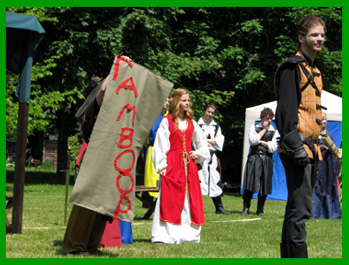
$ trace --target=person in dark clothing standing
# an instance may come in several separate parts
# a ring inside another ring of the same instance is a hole
[[[288,193],[288,199],[285,212],[280,249],[282,258],[308,258],[306,239],[307,234],[305,223],[311,217],[312,203],[312,192],[316,179],[318,161],[322,159],[319,144],[319,139],[322,109],[321,102],[322,80],[321,73],[314,63],[317,53],[321,51],[325,40],[326,27],[324,22],[321,18],[314,16],[309,16],[300,20],[297,25],[297,38],[299,45],[297,54],[286,59],[281,65],[276,73],[275,81],[277,96],[276,125],[281,137],[278,149],[286,174]]]
[[[64,237],[62,246],[64,253],[69,254],[87,256],[91,254],[98,254],[104,231],[108,221],[111,222],[112,218],[82,206],[76,205],[74,204],[71,211]],[[84,141],[88,144],[98,115],[103,102],[104,97],[110,76],[108,75],[90,94],[83,105],[78,112],[76,116],[78,117],[83,113],[83,119],[81,129]],[[123,60],[133,62],[130,58],[126,56],[122,56]]]
[[[251,125],[249,132],[249,140],[251,147],[251,152],[246,163],[244,178],[243,210],[241,215],[245,216],[250,213],[250,206],[253,193],[258,192],[257,215],[264,216],[264,205],[268,194],[271,194],[272,188],[273,162],[272,154],[277,150],[277,141],[278,133],[271,123],[275,113],[269,108],[264,108],[260,114],[261,122]]]
[[[322,154],[323,160],[319,163],[319,167],[316,186],[313,191],[313,202],[311,219],[318,219],[322,218],[331,219],[342,218],[342,211],[341,206],[339,201],[338,192],[336,170],[336,163],[335,159],[340,151],[334,143],[332,143],[330,148],[325,145],[326,140],[324,136],[326,135],[333,142],[332,135],[326,128],[327,124],[327,116],[324,112],[322,115],[322,131],[320,134],[320,147]],[[339,159],[337,162],[340,163]]]

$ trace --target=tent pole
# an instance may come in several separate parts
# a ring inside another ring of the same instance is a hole
[[[16,146],[15,167],[14,177],[13,198],[12,221],[12,226],[11,233],[22,233],[22,226],[23,206],[25,171],[27,136],[28,116],[29,108],[29,104],[20,102],[19,105],[18,115],[17,136]]]

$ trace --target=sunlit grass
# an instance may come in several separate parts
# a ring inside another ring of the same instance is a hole
[[[226,193],[222,200],[225,209],[233,214],[229,216],[215,214],[214,207],[211,198],[203,196],[204,203],[206,223],[202,228],[201,243],[188,243],[177,245],[155,245],[150,242],[151,219],[145,220],[141,219],[147,210],[142,207],[141,202],[136,200],[135,214],[136,218],[132,225],[134,242],[132,245],[123,245],[121,249],[115,248],[108,248],[102,249],[102,255],[96,256],[92,255],[87,258],[227,258],[280,258],[279,247],[285,205],[285,201],[267,201],[265,207],[266,216],[261,218],[255,214],[257,200],[252,201],[251,214],[246,217],[240,215],[242,208],[242,201],[241,197]],[[40,176],[40,180],[35,178],[35,171],[27,178],[24,190],[24,207],[22,229],[22,234],[6,234],[6,258],[81,258],[80,256],[64,255],[62,248],[62,242],[66,227],[64,220],[65,192],[65,185],[55,183],[45,177]],[[320,258],[342,258],[342,220],[327,220],[321,219],[307,221],[309,257]],[[8,177],[6,187],[7,193],[12,193],[12,179]],[[68,219],[72,204],[68,204]],[[69,194],[72,190],[73,185],[69,185]],[[53,178],[48,173],[47,178]],[[45,179],[50,184],[44,184]]]

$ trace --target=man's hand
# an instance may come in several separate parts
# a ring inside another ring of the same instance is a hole
[[[215,145],[215,141],[211,139],[206,139],[208,146],[209,147],[213,147]]]
[[[299,134],[298,131],[294,130],[284,136],[283,140],[280,143],[280,147],[287,151],[288,152],[292,153],[294,157],[294,164],[301,167],[305,167],[308,163],[312,163],[306,151],[303,146],[303,143]]]
[[[263,140],[260,140],[260,143],[263,147],[268,148],[268,142]]]
[[[121,55],[121,57],[122,59],[131,63],[132,63],[132,59],[127,56],[123,55]]]
[[[101,105],[102,104],[105,92],[109,77],[109,74],[106,79],[104,81],[101,87],[96,96],[97,103],[100,107]]]
[[[263,129],[265,129],[267,131],[271,123],[271,121],[267,119],[262,121],[262,125]]]
[[[109,77],[109,74],[106,79],[104,81],[101,87],[96,96],[97,103],[100,107],[103,101],[104,96],[106,89]],[[127,56],[123,55],[121,55],[121,58],[125,61],[129,63],[132,63],[132,59]]]
[[[311,163],[310,159],[304,147],[303,147],[298,150],[294,152],[294,161],[295,165],[302,167],[304,167],[308,164]]]

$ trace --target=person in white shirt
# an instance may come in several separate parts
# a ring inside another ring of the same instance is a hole
[[[205,134],[207,143],[210,151],[210,155],[209,159],[198,165],[201,188],[202,195],[207,195],[211,197],[215,206],[217,214],[224,214],[229,215],[231,214],[224,210],[221,198],[223,195],[220,170],[219,161],[216,154],[217,150],[222,152],[225,138],[221,131],[220,127],[213,119],[214,114],[216,110],[216,106],[212,103],[210,103],[205,106],[204,111],[204,116],[199,119],[198,124],[202,129]]]
[[[277,138],[279,135],[277,131],[271,123],[275,113],[269,108],[264,108],[260,113],[261,122],[251,125],[249,132],[249,140],[251,147],[251,152],[246,163],[244,178],[243,210],[241,215],[248,215],[250,211],[251,200],[254,193],[258,192],[258,198],[256,215],[264,216],[264,205],[268,194],[271,194],[272,188],[273,162],[272,154],[277,150]]]

